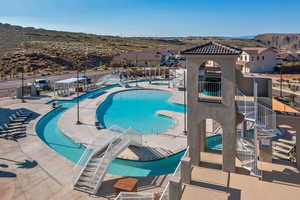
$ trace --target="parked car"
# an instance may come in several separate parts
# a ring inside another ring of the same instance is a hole
[[[35,79],[33,83],[35,87],[39,90],[49,90],[50,88],[50,86],[47,80],[45,79]]]
[[[91,84],[91,78],[90,78],[86,76],[79,76],[80,79],[83,79],[79,81],[81,82],[79,83],[83,83],[84,85],[84,83],[89,84]]]

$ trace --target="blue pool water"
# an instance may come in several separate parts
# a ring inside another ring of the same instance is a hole
[[[61,106],[50,112],[40,119],[36,126],[36,131],[38,135],[46,144],[57,152],[71,161],[75,163],[77,162],[84,151],[85,147],[72,141],[70,138],[66,137],[58,127],[57,124],[58,121],[64,112],[70,108],[76,105],[77,99],[73,100],[54,101]],[[166,174],[173,173],[179,162],[181,157],[183,156],[184,152],[182,152],[177,154],[161,160],[148,162],[132,161],[120,159],[115,159],[112,163],[107,173],[123,176],[156,176]],[[117,86],[113,85],[114,86],[107,87],[103,89],[94,91],[86,94],[79,97],[79,101],[82,101],[87,98],[92,98],[96,96],[104,93],[106,89]]]
[[[109,96],[97,110],[97,117],[100,123],[106,127],[110,127],[114,125],[118,125],[118,126],[126,129],[131,128],[135,129],[142,134],[154,134],[162,132],[173,127],[175,123],[173,119],[156,114],[157,110],[167,110],[184,113],[184,106],[182,105],[171,103],[169,100],[172,94],[169,92],[157,90],[129,90],[115,93]]]
[[[215,135],[206,138],[206,147],[207,149],[218,150],[222,150],[222,135]],[[249,138],[253,138],[254,136],[254,129],[249,129],[251,130],[247,130],[247,131],[244,136],[244,137]],[[280,137],[281,133],[279,129],[277,129],[273,138],[273,140],[276,140],[276,138]],[[239,132],[236,134],[239,136],[241,136],[241,133]]]

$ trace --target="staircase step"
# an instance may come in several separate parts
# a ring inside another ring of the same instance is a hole
[[[293,147],[293,146],[286,144],[285,144],[281,142],[275,142],[275,146],[279,146],[287,149],[292,149]]]
[[[295,145],[296,143],[297,142],[293,140],[279,139],[277,140],[280,141],[280,142],[292,145]]]
[[[94,189],[95,188],[88,185],[80,184],[76,184],[74,187],[74,189],[84,192],[88,193],[92,193]]]
[[[273,155],[277,157],[282,159],[289,160],[289,156],[283,154],[278,152],[273,152]]]
[[[279,146],[275,146],[274,148],[273,146],[273,150],[280,152],[278,153],[283,153],[287,154],[291,151],[290,150],[283,148]]]

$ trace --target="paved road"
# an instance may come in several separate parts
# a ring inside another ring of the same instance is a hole
[[[6,95],[9,94],[10,94],[12,90],[14,90],[19,86],[21,85],[21,81],[20,79],[18,80],[0,81],[0,97],[8,96]],[[33,77],[27,78],[25,78],[24,83],[24,84],[28,83],[32,83],[33,79],[37,79],[40,78],[45,79],[51,81],[56,81],[65,79],[73,77],[76,77],[76,72],[71,72],[73,73],[68,73],[61,75],[52,75],[36,77],[32,78]],[[109,74],[113,71],[87,71],[86,74],[88,76],[95,76],[100,77],[107,74]],[[83,75],[82,72],[81,75]]]
[[[61,75],[53,75],[43,76],[31,78],[25,78],[24,83],[32,83],[33,79],[40,79],[38,78],[45,79],[50,81],[54,81],[61,80],[73,77],[76,77],[76,72],[71,72],[73,73],[68,73]],[[10,80],[8,81],[0,81],[0,89],[7,89],[16,88],[21,82],[21,80]],[[111,71],[87,71],[86,74],[87,76],[92,75],[103,75],[111,73]],[[82,73],[81,74],[82,76]]]

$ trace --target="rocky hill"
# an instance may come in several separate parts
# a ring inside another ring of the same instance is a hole
[[[283,49],[291,51],[300,51],[300,34],[264,34],[260,35],[257,35],[254,39],[258,42],[265,44],[267,46],[271,46],[279,49]]]
[[[27,73],[52,73],[67,70],[73,70],[79,65],[93,68],[103,64],[108,64],[113,56],[130,51],[149,49],[164,49],[181,50],[187,48],[213,40],[236,47],[255,46],[263,46],[263,44],[254,40],[248,39],[239,39],[215,37],[167,37],[163,38],[143,37],[121,37],[69,32],[57,31],[9,25],[10,24],[0,24],[0,77],[15,75],[20,67],[24,68]]]

